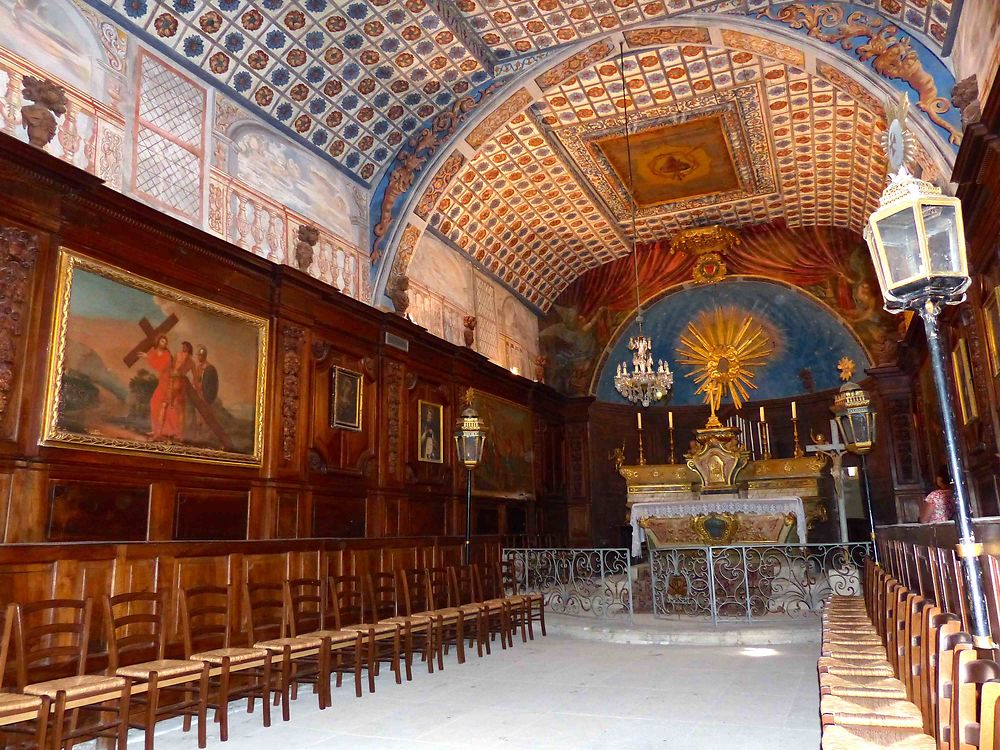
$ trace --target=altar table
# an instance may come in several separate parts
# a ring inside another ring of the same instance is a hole
[[[645,532],[639,525],[640,519],[648,517],[674,517],[714,513],[783,514],[792,513],[796,516],[797,532],[800,543],[805,543],[807,526],[803,503],[800,497],[789,496],[769,498],[738,498],[715,500],[699,500],[688,502],[656,502],[636,503],[631,506],[630,522],[632,529],[632,556],[641,555],[641,545],[645,538]]]

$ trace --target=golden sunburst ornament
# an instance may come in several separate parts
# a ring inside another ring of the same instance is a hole
[[[712,412],[710,423],[715,419],[715,415],[727,391],[737,409],[749,398],[749,389],[756,389],[753,370],[766,365],[768,357],[773,350],[771,342],[761,325],[754,321],[753,317],[733,308],[717,308],[713,311],[702,313],[696,322],[690,322],[676,350],[679,363],[693,367],[687,374],[698,386],[696,393],[703,394]]]

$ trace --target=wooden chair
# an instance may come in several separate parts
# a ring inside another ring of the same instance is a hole
[[[397,594],[397,581],[395,573],[369,573],[366,579],[369,598],[368,610],[371,614],[371,619],[378,623],[390,623],[398,625],[401,629],[402,649],[405,660],[406,679],[412,681],[412,664],[414,652],[415,635],[420,637],[423,659],[428,663],[428,672],[433,673],[434,644],[433,631],[433,620],[430,615],[406,613],[399,605],[400,598]]]
[[[935,691],[937,695],[937,707],[935,721],[935,739],[941,748],[950,748],[952,743],[951,722],[954,668],[956,655],[962,651],[972,649],[971,635],[963,631],[954,631],[961,624],[957,622],[952,625],[944,626],[939,630],[938,637],[939,641],[937,663],[935,675]]]
[[[460,566],[451,566],[447,569],[449,584],[451,591],[450,598],[453,606],[459,609],[463,614],[467,623],[474,620],[475,626],[475,640],[478,656],[483,657],[484,646],[487,654],[490,653],[490,639],[488,633],[488,625],[490,618],[489,606],[477,600],[477,595],[473,569],[470,564]],[[473,634],[470,629],[468,633],[470,648],[473,642]],[[498,632],[502,632],[505,623],[499,622]],[[497,607],[498,617],[502,618],[502,608]]]
[[[18,690],[23,693],[52,701],[50,742],[56,748],[85,739],[114,738],[119,750],[124,750],[127,736],[127,718],[130,701],[126,679],[115,676],[86,674],[92,610],[91,600],[54,599],[14,605],[15,670]],[[82,710],[95,713],[95,722],[80,726],[79,719]],[[110,713],[116,717],[112,720],[107,718]]]
[[[329,589],[335,630],[348,630],[360,632],[364,635],[365,657],[364,661],[368,672],[369,692],[375,692],[375,678],[380,664],[384,661],[391,664],[398,685],[402,682],[400,663],[401,637],[401,626],[397,623],[378,623],[367,617],[362,579],[360,576],[343,575],[329,577]]]
[[[980,704],[980,750],[1000,750],[1000,681],[990,681],[982,685]]]
[[[108,673],[125,679],[131,702],[126,718],[128,725],[144,729],[146,750],[152,750],[154,743],[154,728],[158,721],[178,715],[184,715],[184,731],[190,731],[191,716],[198,717],[198,746],[203,749],[206,745],[206,723],[209,665],[201,661],[165,659],[166,635],[164,624],[164,600],[161,592],[137,592],[103,597],[104,615],[108,653]],[[132,720],[135,707],[141,708],[140,720]],[[173,702],[162,703],[164,695],[177,697]]]
[[[522,603],[526,607],[527,627],[530,640],[534,640],[533,622],[538,622],[541,629],[542,636],[546,636],[545,619],[545,608],[544,595],[538,592],[522,592],[520,583],[516,574],[516,567],[512,560],[507,559],[498,562],[504,593],[508,597],[522,597]]]
[[[426,571],[422,569],[404,569],[398,571],[398,578],[402,594],[401,601],[404,616],[413,616],[417,615],[429,617],[429,626],[422,632],[415,628],[411,630],[417,645],[422,637],[426,652],[429,646],[431,656],[428,660],[428,672],[433,672],[433,655],[436,654],[439,669],[443,669],[442,641],[439,625],[444,619],[443,615],[436,616],[427,610],[426,590],[427,592]]]
[[[361,678],[363,647],[363,634],[359,631],[339,631],[326,627],[334,618],[328,616],[326,601],[326,588],[320,579],[312,578],[287,579],[284,583],[285,610],[289,636],[294,637],[304,636],[321,639],[327,654],[326,671],[327,685],[331,674],[336,674],[336,684],[340,688],[344,673],[353,672],[356,697],[362,697]],[[332,700],[328,691],[327,702]]]
[[[440,647],[443,653],[447,653],[450,645],[454,644],[456,649],[458,663],[465,663],[465,650],[464,643],[466,618],[462,611],[454,606],[451,597],[451,589],[446,568],[429,568],[424,570],[425,596],[425,612],[434,618],[437,628]]]
[[[479,599],[487,604],[494,602],[502,602],[506,613],[506,634],[508,645],[513,645],[513,633],[519,628],[521,633],[522,642],[527,642],[527,600],[523,597],[515,595],[509,597],[505,595],[499,561],[495,561],[480,565],[473,565]]]
[[[957,750],[980,750],[981,731],[979,710],[982,687],[989,681],[1000,681],[1000,665],[991,659],[980,658],[976,649],[963,649],[955,655],[952,686],[951,717],[952,749]]]
[[[0,745],[4,744],[4,734],[26,735],[33,738],[35,747],[41,749],[46,747],[48,720],[51,707],[51,699],[47,696],[31,696],[2,690],[2,680],[7,670],[8,660],[13,644],[12,634],[15,616],[15,605],[11,604],[6,609],[2,626],[2,640],[0,640]]]
[[[181,590],[182,629],[186,659],[209,664],[210,689],[214,688],[216,697],[214,702],[210,700],[208,705],[215,709],[215,716],[220,725],[220,741],[228,741],[228,706],[232,700],[246,697],[248,701],[248,712],[252,712],[255,698],[260,697],[262,702],[263,726],[270,727],[270,698],[272,679],[272,653],[264,649],[232,646],[231,627],[233,616],[233,594],[230,586],[205,585]]]
[[[244,588],[244,608],[247,619],[248,646],[269,651],[273,659],[280,658],[280,692],[283,720],[288,721],[290,717],[289,697],[297,697],[297,686],[299,682],[307,682],[313,685],[318,697],[319,709],[325,709],[329,703],[329,685],[328,648],[324,648],[322,639],[308,636],[288,637],[287,631],[284,590],[283,584],[245,583]]]

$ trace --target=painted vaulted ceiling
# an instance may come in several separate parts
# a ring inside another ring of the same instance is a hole
[[[658,240],[691,223],[829,225],[859,230],[885,182],[885,162],[873,139],[884,126],[883,101],[895,92],[908,95],[920,120],[921,164],[932,178],[946,173],[959,139],[961,113],[949,102],[955,77],[943,59],[956,19],[951,0],[883,0],[775,2],[769,0],[99,0],[86,0],[206,80],[230,93],[372,191],[370,236],[377,288],[383,291],[407,266],[423,232],[432,231],[542,311],[582,272],[626,254],[632,241],[623,135],[625,101],[633,118],[638,240]],[[622,66],[629,95],[622,96]]]

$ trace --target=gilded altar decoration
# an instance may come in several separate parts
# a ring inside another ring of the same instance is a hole
[[[698,284],[714,283],[723,280],[728,272],[724,258],[725,254],[730,248],[740,244],[739,235],[727,228],[714,225],[705,227],[694,227],[679,231],[670,241],[670,253],[681,252],[694,256],[693,279]]]
[[[47,445],[109,451],[118,450],[231,464],[260,465],[263,452],[263,428],[269,321],[180,291],[64,249],[60,256],[42,441]]]
[[[701,315],[697,322],[688,323],[687,335],[682,335],[677,350],[679,363],[694,368],[687,373],[699,385],[696,394],[704,394],[705,402],[710,406],[711,414],[708,426],[720,426],[715,415],[724,395],[728,393],[737,409],[749,398],[749,389],[755,389],[754,369],[765,366],[773,348],[763,328],[748,314],[742,316],[735,308],[717,308],[712,312]]]

